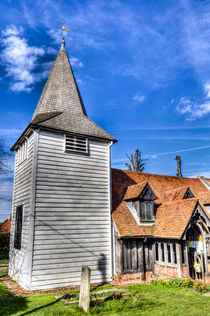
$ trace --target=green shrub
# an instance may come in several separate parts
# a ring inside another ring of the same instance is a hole
[[[180,278],[175,278],[171,279],[168,283],[170,283],[168,284],[174,287],[182,287],[184,281]]]
[[[210,287],[205,284],[199,281],[195,281],[194,284],[193,288],[198,292],[201,293],[205,293],[209,291],[210,289],[208,288]]]
[[[194,284],[195,281],[193,279],[189,278],[188,278],[183,282],[182,286],[188,288],[193,288]]]
[[[174,278],[168,281],[161,279],[153,280],[151,281],[151,285],[160,286],[168,286],[177,287],[182,288],[180,287],[186,288],[190,288],[195,290],[200,293],[201,293],[209,292],[210,290],[210,286],[209,286],[205,284],[200,281],[196,281],[190,278],[184,280],[180,278]]]
[[[3,233],[5,234],[0,234],[0,250],[9,250],[10,236],[10,234],[8,233]]]
[[[158,280],[155,280],[153,279],[150,284],[153,285],[157,285]]]
[[[151,282],[152,285],[161,286],[167,286],[167,284],[168,282],[160,278],[161,279],[153,280]]]

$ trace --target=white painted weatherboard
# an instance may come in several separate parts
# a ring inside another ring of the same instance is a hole
[[[27,282],[28,278],[28,274],[31,273],[30,268],[28,265],[28,258],[30,250],[28,246],[29,232],[29,226],[31,207],[31,194],[32,168],[34,153],[33,154],[34,146],[34,133],[28,138],[27,159],[23,160],[19,165],[17,160],[17,156],[16,154],[14,175],[13,198],[11,224],[10,244],[9,265],[9,275],[16,281],[24,288],[28,288]],[[14,249],[14,236],[15,226],[16,208],[21,205],[23,205],[23,218],[22,227],[21,250]]]
[[[41,131],[39,136],[36,193],[34,241],[31,287],[32,290],[41,289],[46,289],[79,284],[80,280],[82,265],[88,265],[91,269],[91,283],[97,283],[111,280],[111,251],[110,228],[110,167],[109,144],[89,140],[89,155],[81,155],[70,153],[65,153],[65,136]]]

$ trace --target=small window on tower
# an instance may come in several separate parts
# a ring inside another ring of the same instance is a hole
[[[76,153],[81,154],[88,154],[88,139],[84,137],[72,135],[66,135],[66,138],[65,151],[68,152]]]
[[[17,150],[16,153],[17,164],[19,165],[20,164],[25,160],[27,159],[27,154],[28,144],[28,140],[26,139]]]
[[[22,230],[22,226],[23,210],[23,206],[18,206],[16,209],[16,215],[15,226],[14,243],[14,248],[20,250],[21,248],[21,244]]]

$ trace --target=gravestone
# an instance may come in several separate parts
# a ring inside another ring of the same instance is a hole
[[[90,304],[90,275],[91,271],[89,267],[85,266],[82,267],[81,279],[80,288],[79,305],[85,312],[88,312]]]

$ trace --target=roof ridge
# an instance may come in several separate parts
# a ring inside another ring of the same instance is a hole
[[[177,180],[186,179],[196,180],[200,181],[199,180],[198,178],[188,177],[180,177],[168,175],[164,175],[151,173],[142,172],[138,172],[127,170],[115,168],[111,168],[114,170],[117,170],[122,171],[128,173],[133,173],[139,175],[143,174],[144,175],[150,175],[160,177],[167,177],[176,178]]]
[[[83,100],[81,96],[80,91],[77,84],[74,74],[69,58],[67,52],[66,53],[69,64],[73,77],[73,78],[76,88],[78,95],[81,105],[83,112],[82,114],[86,117],[88,117],[87,114],[86,108],[85,108]]]
[[[148,182],[149,184],[149,181],[145,181],[138,183],[129,185],[128,188],[130,187],[139,186],[145,184],[145,186]]]
[[[165,194],[167,192],[172,192],[184,189],[186,189],[184,188],[188,189],[191,187],[189,186],[185,186],[181,187],[173,189],[169,190],[171,189],[167,190],[165,190]]]
[[[195,198],[182,199],[178,200],[166,201],[167,202],[161,201],[162,203],[161,202],[161,207],[167,205],[165,206],[169,205],[172,205],[180,203],[185,203],[194,202],[192,201],[196,202],[197,201],[198,203],[199,199],[200,198],[193,197]]]
[[[54,117],[59,115],[60,114],[64,112],[62,111],[55,111],[53,112],[45,112],[37,114],[35,118],[33,119],[32,119],[31,123],[34,124],[39,124],[44,122]],[[40,121],[39,118],[39,117],[41,117]]]

